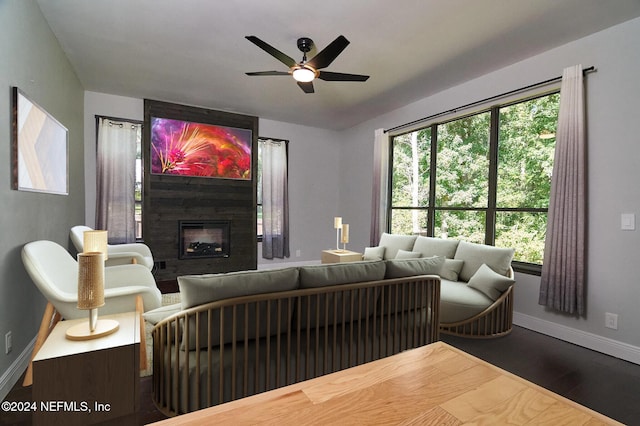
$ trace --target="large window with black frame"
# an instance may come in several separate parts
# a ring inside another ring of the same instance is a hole
[[[559,93],[555,92],[507,104],[496,106],[474,113],[391,137],[390,156],[390,195],[389,215],[390,233],[415,234],[459,239],[515,249],[514,269],[534,273],[540,272],[544,254],[544,246],[555,145],[555,136],[559,105]]]

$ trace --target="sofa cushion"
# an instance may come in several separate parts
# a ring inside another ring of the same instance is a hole
[[[299,318],[304,323],[309,323],[311,327],[332,325],[341,322],[344,317],[365,318],[372,312],[367,312],[366,307],[373,308],[378,292],[365,290],[353,292],[349,291],[333,293],[319,299],[320,306],[316,309],[318,299],[314,297],[302,299],[297,307],[295,312],[296,318],[293,323]],[[384,279],[385,271],[385,261],[360,261],[355,262],[307,266],[300,267],[300,280],[301,288],[314,288],[371,281],[378,281]],[[325,312],[318,318],[310,314],[315,312]]]
[[[459,275],[459,279],[466,282],[475,274],[482,264],[486,264],[494,271],[504,276],[508,276],[510,269],[511,263],[514,253],[514,249],[502,248],[480,244],[460,241],[455,254],[455,259],[465,260]]]
[[[442,267],[439,274],[443,278],[452,281],[458,281],[459,274],[463,266],[464,262],[463,260],[455,259],[445,259]]]
[[[397,255],[396,253],[395,259],[414,259],[422,257],[422,254],[419,252],[402,250],[398,250]]]
[[[515,282],[515,280],[496,273],[490,267],[485,264],[482,264],[476,273],[472,276],[467,285],[470,287],[480,291],[493,300],[497,300],[502,294],[506,290]]]
[[[294,290],[299,288],[299,272],[297,267],[271,270],[257,271],[247,271],[222,274],[213,274],[182,276],[178,277],[182,308],[186,309],[208,303],[236,297],[275,292]],[[259,321],[260,330],[256,330],[255,309],[249,309],[250,315],[246,328],[249,338],[255,337],[259,331],[260,336],[273,335],[284,332],[291,319],[288,313],[292,310],[283,307],[280,318],[280,329],[277,329],[278,317],[275,309],[272,310],[270,323],[272,329],[266,330],[267,320]],[[223,343],[229,343],[233,341],[232,317],[234,311],[227,308],[224,312],[224,331]],[[220,340],[219,314],[217,310],[211,317],[210,325],[211,329],[211,341],[214,346],[218,345]],[[200,347],[206,347],[208,340],[207,313],[203,312],[200,316],[200,325],[199,329]],[[236,326],[237,340],[244,339],[245,321],[244,306],[238,306],[237,311],[237,322]],[[191,316],[189,326],[189,351],[196,348],[196,335],[195,316]],[[266,312],[266,302],[260,302],[260,312]],[[186,346],[184,341],[187,337],[186,332],[183,336],[182,349]]]
[[[394,259],[396,255],[398,250],[402,249],[403,250],[411,251],[414,245],[417,236],[413,235],[399,235],[386,233],[382,233],[380,240],[379,245],[385,247],[384,259]]]
[[[385,247],[381,246],[377,246],[379,247],[366,247],[364,250],[363,260],[382,260],[384,259]]]
[[[230,298],[257,294],[293,290],[299,287],[299,273],[298,268],[285,268],[281,269],[258,271],[246,271],[217,274],[191,275],[177,277],[180,290],[182,308],[185,309],[207,303]]]
[[[299,268],[300,276],[300,288],[312,288],[352,283],[380,280],[384,278],[385,272],[385,263],[382,261],[358,261],[354,262],[317,265],[303,266]]]
[[[418,236],[415,241],[412,251],[416,251],[422,253],[422,257],[441,256],[451,259],[453,259],[459,242],[459,240],[451,239],[446,239],[430,237]]]
[[[182,310],[180,301],[177,303],[161,307],[144,313],[143,316],[144,319],[151,324],[155,325],[164,319]]]
[[[435,256],[428,258],[404,259],[394,259],[386,261],[386,269],[385,278],[399,278],[420,275],[438,275],[444,263],[444,257]]]
[[[469,286],[463,282],[457,282],[441,279],[440,300],[440,323],[452,323],[468,319],[478,314],[491,305],[493,301],[483,293]]]

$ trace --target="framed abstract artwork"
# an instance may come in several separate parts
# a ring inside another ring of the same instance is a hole
[[[150,119],[151,132],[150,145],[151,173],[178,176],[251,180],[252,130],[230,127],[169,118],[150,117]]]
[[[31,100],[21,91],[17,87],[13,87],[12,94],[12,188],[18,190],[67,195],[69,190],[68,153],[68,130],[44,109]]]

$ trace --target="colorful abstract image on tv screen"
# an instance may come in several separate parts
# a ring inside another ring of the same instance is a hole
[[[151,117],[151,172],[155,174],[251,180],[251,162],[252,130],[242,129],[171,119]]]

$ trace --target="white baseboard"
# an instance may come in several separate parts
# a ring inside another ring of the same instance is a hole
[[[640,347],[635,346],[569,327],[559,324],[516,312],[514,312],[514,324],[549,336],[553,337],[602,353],[640,365]]]
[[[13,387],[18,381],[27,368],[34,348],[37,336],[32,339],[32,340],[5,372],[0,378],[0,400],[4,400]]]

